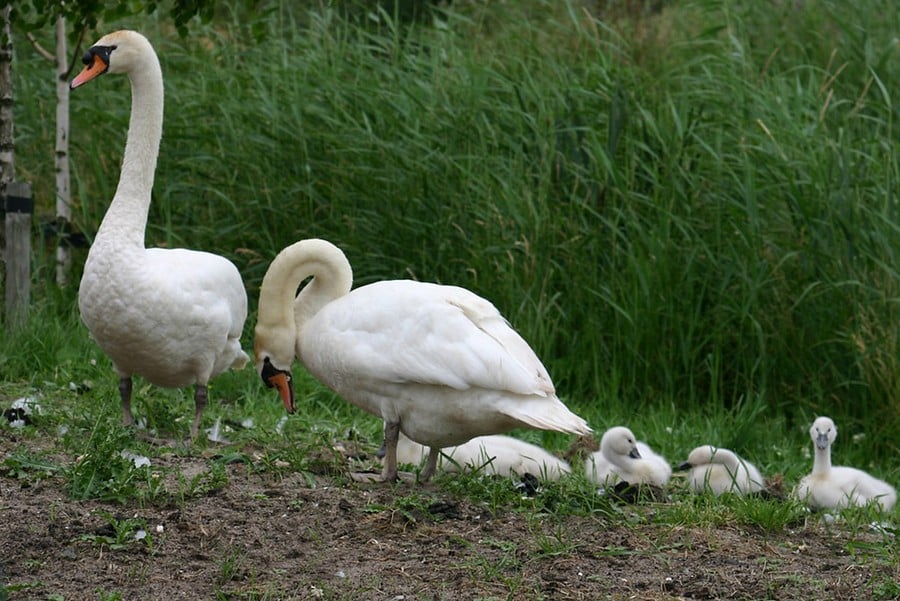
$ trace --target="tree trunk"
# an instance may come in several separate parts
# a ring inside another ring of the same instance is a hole
[[[14,166],[13,104],[12,55],[12,41],[10,24],[12,5],[7,3],[0,11],[3,21],[0,36],[0,193],[4,190],[7,183],[15,179]]]
[[[0,16],[2,20],[0,32],[0,200],[5,199],[7,184],[15,179],[13,121],[12,43],[10,22],[12,8],[12,4],[5,4],[0,11]],[[0,228],[0,265],[3,271],[2,281],[6,284],[5,228]]]
[[[66,39],[66,26],[64,17],[60,16],[56,22],[56,65],[57,87],[56,136],[55,167],[56,171],[56,212],[58,231],[56,255],[56,280],[59,287],[67,287],[71,268],[71,254],[67,236],[71,231],[71,209],[70,178],[68,152],[69,132],[69,99],[70,89],[68,83],[68,53]]]

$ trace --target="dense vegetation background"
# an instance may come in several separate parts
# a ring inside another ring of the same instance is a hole
[[[884,464],[878,475],[898,474],[900,413],[900,209],[898,13],[892,0],[634,3],[632,10],[613,10],[620,2],[460,1],[406,18],[391,8],[346,11],[318,3],[264,2],[253,12],[224,2],[210,23],[193,23],[184,39],[161,17],[105,25],[141,29],[159,51],[166,84],[165,127],[146,244],[211,250],[232,258],[244,276],[251,302],[244,346],[250,349],[258,284],[274,253],[299,238],[324,237],[343,247],[355,269],[356,286],[384,278],[411,278],[463,285],[492,300],[543,357],[565,401],[599,428],[651,414],[730,414],[745,426],[719,443],[742,447],[766,439],[767,431],[750,432],[759,419],[781,418],[800,445],[809,446],[804,431],[815,414],[831,414],[847,432],[865,431],[867,459]],[[101,357],[77,318],[76,286],[58,291],[53,283],[52,239],[36,246],[34,303],[30,325],[5,339],[0,380],[34,383],[98,371],[83,365],[86,352]],[[97,229],[117,181],[130,104],[127,79],[110,76],[72,94],[72,136],[76,226],[90,236]],[[53,204],[54,83],[51,70],[18,40],[15,59],[17,164],[20,179],[33,181],[41,215],[50,215]],[[237,385],[263,394],[249,369]]]

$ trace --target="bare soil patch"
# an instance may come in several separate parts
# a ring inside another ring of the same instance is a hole
[[[619,519],[609,515],[555,517],[528,515],[512,510],[489,511],[487,507],[454,497],[434,485],[345,483],[343,478],[292,473],[277,478],[246,463],[227,464],[227,483],[202,495],[161,507],[69,500],[58,479],[52,478],[28,485],[8,474],[0,476],[0,570],[11,599],[588,599],[859,599],[877,597],[884,582],[900,582],[900,567],[880,560],[878,555],[847,551],[877,547],[883,537],[823,528],[816,519],[777,534],[735,525],[719,527],[626,522],[629,512],[653,511],[652,506],[626,507]],[[189,474],[203,469],[210,458],[167,456],[168,465]],[[144,525],[148,538],[135,541],[133,532],[117,544],[115,527],[131,521]],[[1,433],[0,460],[19,443],[12,434]],[[394,500],[416,490],[421,503],[400,508]]]

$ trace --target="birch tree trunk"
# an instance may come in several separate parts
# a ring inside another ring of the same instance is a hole
[[[0,11],[3,21],[0,36],[0,192],[5,191],[6,184],[15,179],[13,120],[13,91],[12,68],[12,44],[10,20],[12,8],[12,4],[6,4]]]
[[[57,82],[56,141],[55,158],[56,180],[56,212],[58,231],[56,254],[56,281],[58,286],[63,287],[67,286],[71,269],[71,251],[68,241],[71,230],[71,210],[70,177],[68,153],[69,135],[69,99],[70,89],[68,83],[68,54],[66,38],[66,23],[64,17],[59,16],[56,21],[56,68]]]
[[[0,203],[5,197],[7,184],[15,179],[14,150],[13,121],[12,43],[10,22],[11,18],[12,4],[5,4],[0,11],[0,16],[2,20],[0,32]],[[5,251],[6,247],[5,228],[0,228],[0,264],[3,274],[2,280],[6,285],[6,262]]]

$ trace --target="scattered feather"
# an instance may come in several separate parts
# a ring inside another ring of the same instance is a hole
[[[223,430],[220,418],[217,418],[213,426],[206,430],[208,440],[214,442],[221,444],[230,444],[230,441],[223,436]]]
[[[280,418],[275,427],[275,432],[280,435],[284,434],[283,433],[284,426],[288,419],[286,415]]]
[[[139,455],[127,450],[122,450],[119,455],[124,459],[132,462],[136,468],[147,467],[151,465],[150,459],[145,456]]]

